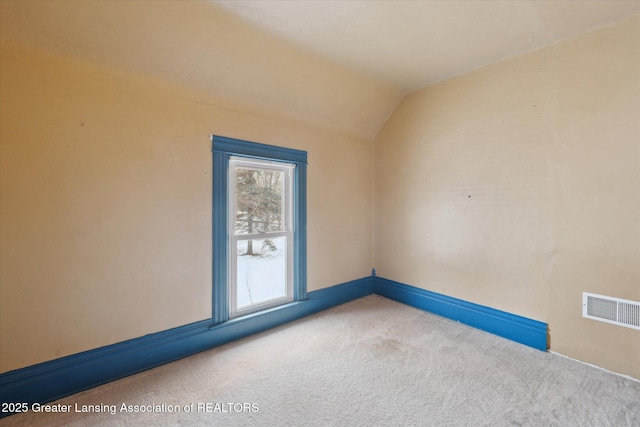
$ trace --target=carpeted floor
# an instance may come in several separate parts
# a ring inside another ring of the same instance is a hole
[[[259,425],[264,426],[479,426],[527,425],[535,426],[640,426],[640,382],[613,374],[560,356],[536,350],[378,296],[372,295],[264,333],[65,398],[53,404],[71,405],[72,413],[28,413],[9,417],[0,421],[3,426],[105,425],[114,426],[212,425],[231,426]],[[135,411],[137,405],[156,405],[159,412],[124,412],[122,404]],[[77,413],[84,405],[95,405],[107,413]],[[177,412],[168,412],[175,404]]]

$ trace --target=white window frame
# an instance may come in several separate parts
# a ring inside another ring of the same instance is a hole
[[[228,193],[229,197],[228,204],[227,227],[229,239],[228,251],[229,257],[228,273],[229,318],[234,318],[294,301],[294,256],[295,248],[293,212],[293,179],[295,168],[295,164],[274,161],[230,156],[229,163]],[[238,308],[237,303],[237,245],[239,241],[285,237],[286,254],[285,259],[286,267],[285,278],[286,282],[285,286],[286,292],[285,296]],[[249,169],[282,172],[284,177],[283,188],[283,226],[281,231],[239,234],[235,234],[236,211],[236,173],[237,169]]]

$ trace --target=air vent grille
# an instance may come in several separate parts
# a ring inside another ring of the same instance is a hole
[[[640,330],[640,302],[633,301],[612,297],[599,295],[585,292],[583,295],[583,317]]]

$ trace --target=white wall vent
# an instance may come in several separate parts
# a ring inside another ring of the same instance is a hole
[[[640,330],[640,302],[583,292],[583,317],[609,323]]]

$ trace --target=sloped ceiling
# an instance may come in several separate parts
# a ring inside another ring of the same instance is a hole
[[[404,94],[429,84],[592,29],[640,12],[640,1],[235,1],[104,1],[100,0],[24,1],[1,0],[0,5],[0,36],[3,47],[19,44],[33,45],[106,68],[144,74],[187,88],[201,95],[203,102],[213,102],[243,111],[290,119],[371,141]]]
[[[286,0],[256,1],[230,0],[212,0],[217,4],[233,12],[254,24],[299,45],[374,77],[412,91],[459,74],[586,32],[640,12],[640,1],[538,0],[446,0],[410,1],[396,0],[383,1],[361,0],[348,1]]]

